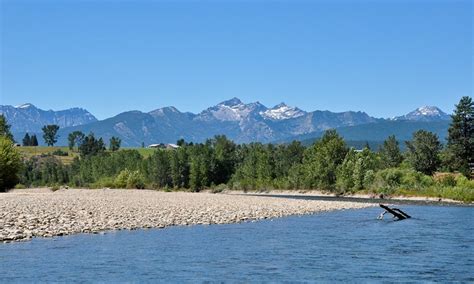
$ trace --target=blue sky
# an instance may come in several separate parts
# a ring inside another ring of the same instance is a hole
[[[246,102],[259,101],[269,107],[283,101],[306,110],[361,110],[379,118],[404,114],[422,105],[435,105],[450,113],[462,95],[472,96],[473,84],[472,62],[473,58],[473,7],[471,1],[404,1],[190,1],[89,1],[59,0],[51,1],[1,0],[1,104],[16,105],[27,101],[45,109],[61,109],[77,106],[84,107],[101,119],[132,109],[147,111],[172,104],[182,111],[198,112],[207,107],[235,96]]]

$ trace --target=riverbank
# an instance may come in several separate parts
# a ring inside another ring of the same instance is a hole
[[[63,189],[53,192],[48,189],[22,189],[0,194],[0,241],[5,242],[27,240],[33,237],[47,237],[67,235],[79,233],[98,233],[103,231],[112,230],[148,228],[163,228],[168,226],[233,223],[294,215],[299,215],[336,210],[366,208],[374,204],[355,202],[308,200],[298,200],[246,195],[176,192],[163,192],[148,190],[90,189]]]
[[[424,204],[422,203],[431,204],[442,204],[465,205],[474,205],[474,202],[465,202],[457,200],[445,198],[422,196],[413,196],[395,195],[391,196],[387,195],[380,195],[359,193],[343,195],[337,195],[322,191],[316,190],[280,190],[258,191],[250,191],[246,192],[242,191],[229,191],[223,191],[227,194],[248,195],[260,196],[297,197],[308,197],[315,198],[315,200],[325,200],[366,202],[385,203],[391,203]]]

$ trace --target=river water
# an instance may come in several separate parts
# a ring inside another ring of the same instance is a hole
[[[38,238],[28,242],[0,244],[0,282],[68,282],[72,281],[131,282],[161,281],[165,282],[240,281],[313,281],[318,280],[347,282],[386,281],[435,281],[446,282],[459,281],[474,282],[474,207],[400,205],[399,207],[414,218],[395,222],[386,215],[385,220],[376,220],[381,208],[339,211],[305,216],[297,216],[259,222],[223,225],[180,227],[161,229],[110,232],[100,235],[85,234],[47,239]]]

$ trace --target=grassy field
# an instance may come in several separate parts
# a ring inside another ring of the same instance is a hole
[[[56,157],[61,160],[64,164],[69,164],[73,161],[74,157],[78,156],[80,154],[76,153],[78,152],[70,151],[68,147],[59,147],[55,146],[51,147],[43,146],[21,146],[17,148],[20,151],[21,155],[27,159],[28,159],[34,156],[48,155],[52,155],[55,151],[60,151],[68,153],[68,155],[67,156],[57,155],[53,155]]]
[[[127,148],[123,148],[120,150],[136,150],[145,158],[149,157],[150,156],[155,152],[158,150],[155,148],[149,148],[133,147],[129,147]]]
[[[75,150],[71,151],[68,147],[54,146],[50,147],[46,146],[35,146],[37,147],[29,146],[19,146],[18,149],[23,157],[28,159],[34,156],[49,155],[53,155],[59,159],[65,164],[70,164],[75,157],[79,156],[79,153]],[[124,148],[120,150],[137,150],[144,158],[148,157],[154,153],[157,149],[149,148],[142,148],[136,147],[138,148]],[[59,150],[68,154],[67,156],[57,155],[52,154]]]

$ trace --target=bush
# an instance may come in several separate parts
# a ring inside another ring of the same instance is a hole
[[[17,189],[25,189],[26,187],[26,186],[20,183],[18,184],[16,184],[14,188]]]
[[[12,141],[4,136],[0,136],[0,192],[14,187],[19,181],[19,173],[21,169],[22,165],[21,159],[19,153],[15,147]]]
[[[398,168],[387,168],[389,169],[382,170],[377,173],[376,178],[376,183],[378,186],[391,188],[398,187],[401,183],[402,178],[403,174],[403,170],[402,170]]]
[[[125,169],[120,172],[116,178],[114,183],[116,187],[121,188],[130,188],[143,189],[145,186],[144,178],[142,174],[138,171],[131,171],[127,169]]]
[[[224,190],[228,190],[228,186],[225,184],[219,184],[219,185],[212,188],[211,193],[220,193],[224,191]]]
[[[116,187],[115,183],[114,178],[110,177],[103,177],[91,185],[91,187],[96,188],[112,188]]]
[[[53,150],[52,155],[59,156],[68,156],[68,152],[64,151],[60,149],[58,149],[54,151]]]
[[[51,185],[50,190],[54,192],[60,189],[60,186],[56,184],[52,186]]]
[[[437,184],[448,187],[453,187],[457,185],[457,180],[458,176],[462,176],[460,174],[446,173],[437,173],[434,178]]]

